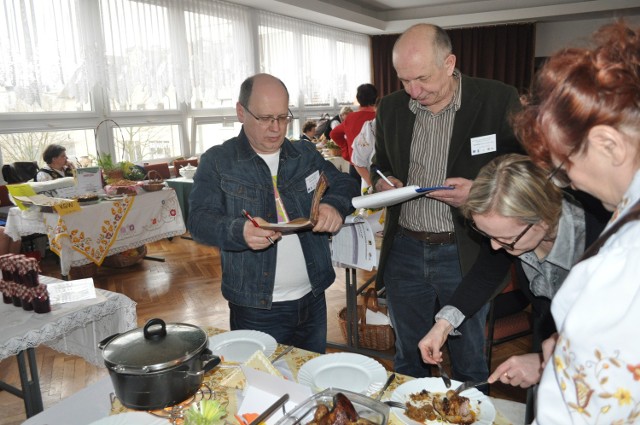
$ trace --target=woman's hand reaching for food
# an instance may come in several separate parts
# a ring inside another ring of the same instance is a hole
[[[527,388],[534,385],[539,382],[542,372],[542,353],[529,353],[524,355],[513,356],[498,366],[493,373],[489,376],[488,381],[490,384],[497,381],[514,386],[519,386],[523,388]]]

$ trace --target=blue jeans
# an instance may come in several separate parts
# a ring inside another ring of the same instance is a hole
[[[230,313],[230,330],[245,329],[250,329],[264,332],[274,337],[278,343],[297,347],[319,353],[325,353],[327,336],[327,311],[324,291],[321,295],[316,297],[310,292],[299,300],[272,303],[271,309],[260,309],[241,306],[229,303]]]
[[[416,377],[431,376],[430,366],[422,361],[417,344],[433,325],[436,309],[447,304],[462,279],[456,244],[438,245],[430,245],[402,234],[396,234],[385,269],[384,279],[390,316],[396,335],[394,367],[397,372]],[[484,332],[488,307],[488,303],[473,316],[467,319],[459,329],[462,335],[448,337],[448,343],[452,366],[452,378],[462,381],[469,380],[480,381],[489,377],[484,352]]]

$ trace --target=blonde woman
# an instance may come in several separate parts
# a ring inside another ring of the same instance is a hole
[[[511,256],[518,258],[530,290],[536,298],[552,299],[569,273],[570,268],[580,257],[585,249],[587,237],[591,240],[597,236],[601,228],[590,224],[587,230],[584,210],[570,195],[566,194],[552,182],[547,171],[534,165],[526,155],[511,154],[496,158],[481,169],[471,188],[467,202],[462,206],[462,211],[478,234],[488,239],[494,251],[503,250]],[[486,270],[488,262],[480,257],[471,273],[460,286],[450,301],[436,316],[436,323],[430,332],[420,341],[419,346],[425,362],[434,363],[441,359],[440,349],[448,337],[464,320],[484,305],[499,288],[503,280],[494,278],[495,270]],[[542,356],[539,352],[512,357],[496,368],[489,378],[489,382],[501,381],[515,386],[529,387],[539,382],[542,370]],[[549,321],[545,303],[539,303],[538,319],[542,322]],[[538,330],[544,335],[536,335],[538,341],[548,337],[555,329]]]

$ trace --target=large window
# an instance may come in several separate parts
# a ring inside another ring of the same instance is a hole
[[[371,81],[369,37],[221,1],[207,0],[3,0],[4,7],[0,9],[0,51],[4,52],[0,65],[0,153],[2,162],[41,160],[42,151],[47,144],[58,143],[66,146],[70,157],[95,159],[98,152],[139,163],[194,155],[237,134],[241,125],[235,119],[235,104],[240,84],[248,76],[258,72],[272,73],[284,81],[291,95],[291,109],[297,117],[319,116],[324,112],[336,113],[342,104],[352,104],[357,86]],[[300,125],[296,122],[290,126],[289,135],[297,139]],[[94,139],[94,131],[102,121],[102,126]]]

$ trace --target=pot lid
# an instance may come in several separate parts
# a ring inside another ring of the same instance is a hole
[[[133,373],[137,372],[146,373],[161,370],[179,365],[190,359],[201,352],[208,342],[207,334],[200,328],[194,325],[179,323],[165,323],[162,319],[155,318],[148,321],[143,328],[137,328],[116,336],[104,346],[102,354],[105,361],[118,368]]]

